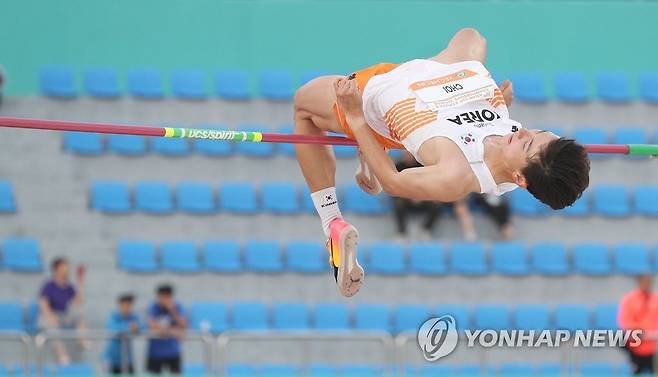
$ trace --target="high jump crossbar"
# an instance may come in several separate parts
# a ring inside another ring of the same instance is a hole
[[[110,134],[180,138],[219,140],[237,142],[260,142],[306,144],[338,145],[353,146],[358,145],[355,141],[344,137],[334,136],[306,135],[267,133],[252,131],[241,131],[157,126],[143,125],[124,125],[109,123],[95,123],[55,120],[9,117],[0,117],[0,127],[60,131],[83,132]],[[586,144],[585,148],[589,153],[658,156],[658,145],[652,144]]]

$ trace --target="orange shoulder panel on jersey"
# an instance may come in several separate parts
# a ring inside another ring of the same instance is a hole
[[[380,74],[386,73],[396,68],[400,64],[386,63],[380,63],[359,71],[354,72],[353,75],[361,92],[363,91],[368,81],[373,77]],[[335,102],[333,109],[337,120],[347,137],[354,140],[354,136],[345,118],[344,114]],[[387,149],[401,149],[404,147],[399,143],[395,142],[384,137],[374,131],[371,132],[381,146]]]

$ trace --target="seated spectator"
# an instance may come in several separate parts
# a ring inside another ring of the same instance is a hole
[[[393,197],[394,216],[396,221],[398,236],[402,238],[407,238],[408,218],[410,213],[423,213],[425,217],[423,221],[421,234],[419,238],[428,240],[432,238],[432,231],[437,222],[441,218],[442,207],[452,205],[465,237],[468,241],[476,238],[472,217],[467,204],[464,200],[453,203],[444,203],[429,201],[416,201],[404,198]],[[414,158],[410,153],[405,152],[402,158],[395,164],[398,171],[422,166]]]
[[[60,257],[53,260],[51,265],[52,273],[52,279],[46,282],[41,289],[39,300],[40,316],[39,324],[44,330],[75,329],[82,330],[86,329],[82,315],[82,305],[84,298],[85,276],[85,269],[82,265],[77,268],[77,288],[70,282],[69,273],[69,262],[64,258]],[[58,363],[66,365],[70,363],[71,359],[65,345],[60,341],[53,341],[53,347]],[[89,348],[88,342],[80,339],[78,344],[84,349]]]
[[[482,207],[486,215],[492,219],[497,226],[501,239],[506,240],[510,240],[513,236],[513,228],[511,222],[511,213],[509,203],[503,197],[489,194],[472,194],[475,198],[475,202],[481,207]]]
[[[156,300],[150,307],[148,311],[148,324],[151,335],[155,337],[149,340],[147,362],[147,369],[149,373],[156,374],[162,374],[164,367],[172,374],[181,374],[181,352],[180,341],[183,340],[187,326],[187,320],[186,315],[181,304],[175,301],[173,296],[174,291],[172,286],[165,284],[158,287],[156,291]]]
[[[108,345],[106,352],[106,356],[109,363],[109,371],[113,374],[134,374],[132,343],[131,335],[138,333],[140,329],[139,319],[134,310],[134,296],[131,294],[125,294],[118,297],[118,309],[110,314],[107,323],[107,329],[117,333],[117,337],[111,340]]]

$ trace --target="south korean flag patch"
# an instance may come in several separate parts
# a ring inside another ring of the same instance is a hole
[[[469,145],[473,144],[476,140],[472,134],[470,133],[466,133],[468,134],[462,134],[460,138],[463,144],[465,145]]]

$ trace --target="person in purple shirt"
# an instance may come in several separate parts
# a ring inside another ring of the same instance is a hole
[[[85,270],[83,266],[78,267],[76,276],[77,288],[71,283],[69,275],[69,262],[64,258],[60,257],[54,259],[51,265],[52,278],[45,283],[40,292],[39,298],[40,318],[39,322],[42,329],[46,330],[69,329],[75,329],[82,330],[86,329],[81,312],[85,288]],[[59,364],[69,364],[71,359],[65,345],[60,341],[52,341],[53,348]],[[84,349],[89,347],[88,342],[79,339],[79,345]]]

